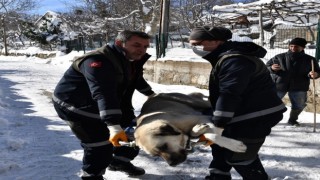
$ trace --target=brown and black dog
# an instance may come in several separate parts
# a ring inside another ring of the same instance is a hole
[[[141,113],[137,118],[137,126],[134,133],[136,145],[137,145],[150,155],[162,157],[170,166],[174,166],[185,161],[187,157],[187,148],[190,138],[198,137],[202,134],[207,133],[215,133],[205,124],[210,122],[212,116],[203,115],[202,112],[210,108],[210,102],[204,99],[204,95],[200,93],[194,93],[187,95],[179,93],[161,93],[149,99],[142,106]],[[242,142],[221,136],[215,135],[213,142],[221,146],[237,152],[243,152],[246,150],[246,146]]]

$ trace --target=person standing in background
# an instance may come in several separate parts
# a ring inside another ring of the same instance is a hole
[[[307,92],[309,89],[310,79],[315,79],[319,78],[320,70],[319,65],[315,58],[309,55],[305,54],[304,50],[307,43],[307,41],[303,38],[298,37],[293,39],[289,43],[289,49],[287,52],[279,54],[270,59],[266,64],[269,71],[273,80],[276,84],[277,92],[278,96],[282,99],[287,92],[291,103],[291,109],[290,116],[288,120],[288,124],[293,125],[299,125],[298,118],[299,115],[303,110],[306,106],[307,96]],[[312,62],[314,66],[314,73],[312,70]]]

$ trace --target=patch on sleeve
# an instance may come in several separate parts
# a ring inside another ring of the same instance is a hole
[[[91,68],[98,68],[102,67],[102,62],[100,61],[94,61],[96,62],[91,62],[90,65]]]

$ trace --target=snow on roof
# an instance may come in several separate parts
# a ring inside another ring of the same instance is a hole
[[[245,4],[243,3],[239,3],[221,6],[214,6],[213,9],[215,13],[214,17],[221,19],[231,19],[236,18],[242,15],[245,15],[249,17],[257,17],[258,11],[262,10],[264,20],[268,20],[272,18],[276,24],[283,24],[297,26],[313,26],[318,24],[318,18],[317,16],[320,12],[320,0],[262,0],[254,2]]]
[[[319,13],[320,11],[320,0],[261,0],[255,2],[244,4],[242,3],[238,3],[229,5],[219,6],[218,5],[213,7],[214,12],[215,11],[226,12],[232,12],[236,13],[245,14],[249,12],[247,11],[269,10],[270,11],[271,9],[281,11],[291,12],[298,13],[310,14]]]
[[[41,21],[42,21],[44,17],[52,19],[58,19],[56,18],[60,15],[52,11],[48,11],[36,21],[35,24],[37,24]]]

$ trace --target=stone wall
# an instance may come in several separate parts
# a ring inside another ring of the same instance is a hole
[[[188,85],[195,86],[199,88],[206,89],[208,88],[208,84],[209,80],[208,80],[211,69],[211,65],[209,63],[203,62],[181,61],[177,61],[168,60],[164,61],[147,61],[144,67],[144,75],[147,80],[157,83],[161,84],[165,84]],[[308,92],[308,98],[307,107],[304,109],[309,112],[314,112],[314,107],[313,82],[311,79],[310,89]],[[318,96],[320,88],[320,78],[315,80],[316,98],[316,109],[317,113],[320,113],[320,108]],[[282,100],[290,107],[290,102],[287,96]]]
[[[210,73],[211,69],[211,65],[209,63],[201,62],[179,61],[174,61],[169,60],[165,61],[147,61],[144,67],[145,69],[145,78],[150,81],[162,84],[171,84],[186,85],[190,85],[205,89],[208,87],[208,77]]]
[[[52,58],[56,57],[56,53],[49,53],[51,54],[43,53],[28,54],[24,53],[10,53],[9,51],[8,56],[25,56],[30,57],[28,56],[33,56],[44,59],[51,58]],[[0,54],[0,55],[5,55],[3,53],[1,54],[1,51]]]

